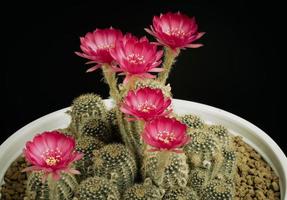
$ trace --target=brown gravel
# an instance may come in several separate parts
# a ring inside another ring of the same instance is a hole
[[[237,173],[235,178],[236,184],[236,195],[235,200],[279,200],[280,196],[279,179],[271,168],[254,149],[244,142],[241,137],[235,137],[234,142],[235,142],[235,146],[237,153]]]
[[[1,196],[3,200],[23,200],[25,193],[26,184],[27,178],[26,173],[21,172],[25,167],[26,169],[27,165],[23,157],[21,156],[14,161],[8,169],[4,177],[5,182],[0,189]]]

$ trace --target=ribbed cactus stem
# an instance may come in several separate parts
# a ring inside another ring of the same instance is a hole
[[[120,101],[120,97],[117,85],[117,80],[115,74],[116,73],[111,70],[111,66],[107,64],[104,64],[102,67],[103,73],[106,81],[109,86],[110,92],[109,92],[111,97],[118,103]]]
[[[171,70],[172,66],[175,62],[175,58],[178,56],[179,52],[179,51],[174,50],[168,47],[165,47],[165,58],[163,63],[163,67],[164,71],[163,70],[160,74],[159,72],[158,81],[161,82],[163,84],[165,84]]]

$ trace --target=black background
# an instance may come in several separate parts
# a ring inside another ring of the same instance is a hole
[[[79,51],[79,37],[97,28],[104,28],[112,26],[139,36],[147,35],[143,29],[151,24],[153,15],[157,15],[169,11],[180,11],[191,16],[195,16],[199,25],[199,30],[208,33],[199,41],[205,44],[203,48],[183,50],[169,79],[174,97],[202,103],[217,107],[226,110],[246,119],[262,129],[273,138],[286,153],[286,143],[284,139],[283,107],[282,94],[287,91],[283,86],[282,62],[279,48],[283,37],[282,30],[285,26],[282,19],[280,8],[276,1],[269,2],[257,1],[227,1],[167,1],[169,0],[155,1],[95,1],[70,1],[66,4],[54,2],[45,3],[20,3],[14,2],[9,12],[3,18],[7,25],[7,36],[2,38],[3,42],[8,42],[5,59],[10,62],[1,65],[4,72],[4,99],[2,115],[4,122],[4,129],[1,133],[0,144],[10,135],[26,124],[44,115],[59,109],[69,106],[74,97],[87,92],[99,93],[104,98],[108,97],[108,88],[101,80],[101,73],[84,73],[88,66],[84,65],[85,60],[75,55],[74,51]]]

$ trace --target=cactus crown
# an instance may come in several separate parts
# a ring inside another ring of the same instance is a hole
[[[75,200],[93,199],[98,200],[119,200],[120,195],[118,191],[116,186],[110,181],[109,180],[102,177],[100,177],[95,176],[87,179],[81,182],[81,183],[77,189],[75,195]]]

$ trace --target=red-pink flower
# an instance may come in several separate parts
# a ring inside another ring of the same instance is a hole
[[[133,116],[138,119],[142,119],[143,120],[148,121],[160,116],[164,116],[168,115],[171,111],[172,110],[167,107],[169,107],[171,103],[171,99],[169,98],[165,98],[163,92],[159,89],[154,89],[148,87],[144,88],[140,88],[134,91],[129,91],[122,104],[120,108],[122,112]]]
[[[186,125],[185,125],[173,118],[169,118],[161,117],[146,123],[142,136],[144,142],[153,147],[154,148],[150,151],[164,150],[168,150],[180,152],[178,151],[181,151],[176,149],[179,148],[189,142],[190,138],[187,134],[186,132],[187,128]]]
[[[76,161],[82,158],[83,154],[79,153],[75,151],[75,140],[72,138],[56,131],[50,132],[44,132],[41,134],[35,136],[32,141],[27,142],[24,151],[24,155],[26,159],[32,166],[23,170],[26,171],[43,171],[46,175],[42,178],[45,180],[50,173],[55,181],[60,178],[60,173],[63,172],[76,174],[80,173],[76,170],[71,168],[71,164]]]
[[[84,58],[91,60],[91,61],[86,64],[95,63],[97,63],[97,65],[87,70],[89,72],[93,71],[99,68],[103,64],[108,63],[106,64],[111,64],[114,60],[111,56],[109,50],[110,52],[110,49],[114,48],[116,41],[122,38],[123,36],[121,31],[113,28],[111,27],[112,28],[104,29],[97,29],[93,32],[90,32],[85,35],[85,37],[80,37],[81,45],[80,47],[83,52],[83,53],[78,52],[74,52],[78,55]]]
[[[187,16],[178,12],[179,13],[172,13],[162,14],[159,16],[154,16],[153,20],[153,24],[149,29],[145,29],[147,32],[156,37],[158,42],[173,49],[179,49],[188,47],[191,48],[197,48],[202,46],[202,44],[193,44],[193,42],[203,36],[205,32],[198,32],[198,27],[196,23],[195,18],[190,18]]]
[[[163,50],[157,51],[157,45],[150,43],[146,37],[143,37],[139,39],[135,37],[130,34],[128,34],[123,37],[124,38],[116,43],[115,48],[110,51],[111,55],[118,63],[120,67],[115,67],[115,71],[120,72],[121,75],[126,75],[124,82],[125,83],[133,76],[144,78],[153,78],[156,77],[148,72],[159,72],[163,70],[162,68],[157,68],[161,63],[161,58],[163,54]]]

